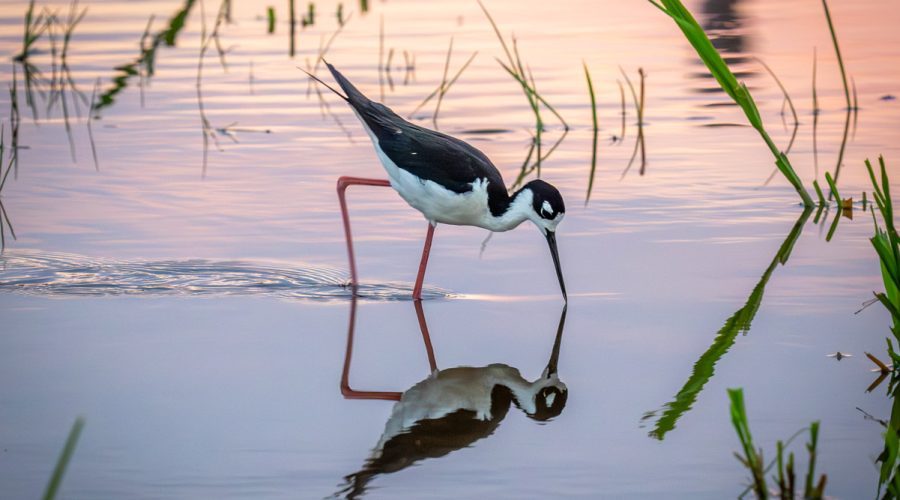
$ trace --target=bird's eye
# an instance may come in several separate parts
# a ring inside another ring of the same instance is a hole
[[[549,219],[553,218],[554,211],[551,205],[548,201],[544,201],[541,207],[540,214],[541,218]]]

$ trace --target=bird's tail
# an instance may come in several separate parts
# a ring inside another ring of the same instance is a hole
[[[330,71],[337,82],[346,95],[342,94],[330,85],[301,67],[297,67],[311,78],[331,91],[341,98],[349,103],[354,107],[358,109],[359,106],[364,106],[372,102],[363,94],[345,77],[332,65],[323,59],[322,60]]]
[[[324,86],[331,91],[344,100],[349,102],[348,97],[342,94],[336,90],[330,85],[308,71],[298,66],[297,68],[304,72],[309,77],[318,83]]]
[[[326,61],[323,60],[335,79],[346,94],[345,100],[355,107],[360,105],[364,105],[372,102],[363,94],[345,77],[332,65]]]

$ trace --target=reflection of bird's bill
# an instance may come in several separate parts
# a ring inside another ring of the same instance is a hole
[[[567,305],[564,305],[562,310],[554,343],[550,359],[548,362],[545,372],[545,377],[549,377],[557,373],[559,353],[560,349],[561,341],[564,329],[567,312]]]
[[[546,237],[551,253],[558,278],[562,295],[567,302],[567,295],[561,268],[555,234],[555,232],[547,230],[546,233]]]

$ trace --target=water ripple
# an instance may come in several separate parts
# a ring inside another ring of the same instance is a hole
[[[332,300],[351,298],[351,293],[345,273],[336,269],[317,267],[288,267],[240,261],[180,260],[121,260],[93,258],[79,255],[25,251],[15,251],[0,256],[0,292],[56,297],[75,296],[95,297],[100,296],[263,296],[292,299]],[[360,297],[373,300],[411,300],[412,284],[386,282],[362,284],[357,292]],[[449,292],[433,287],[424,287],[422,294],[424,300],[450,297]]]

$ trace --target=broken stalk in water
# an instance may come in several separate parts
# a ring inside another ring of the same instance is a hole
[[[586,62],[583,62],[584,70],[591,104],[592,120],[593,127],[592,130],[592,151],[591,166],[585,202],[586,206],[590,200],[596,169],[597,152],[598,142],[598,124],[596,98],[589,70]]]

